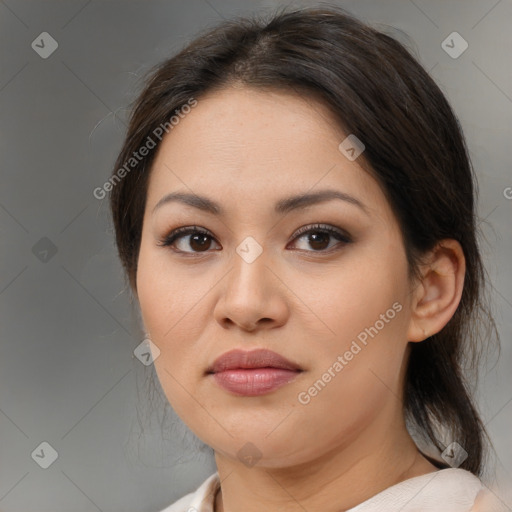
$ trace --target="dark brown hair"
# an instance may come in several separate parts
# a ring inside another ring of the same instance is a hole
[[[134,104],[125,141],[115,164],[113,177],[150,138],[155,139],[155,131],[192,99],[199,100],[202,94],[235,84],[256,88],[288,90],[324,102],[347,134],[355,134],[365,145],[365,151],[358,160],[377,179],[400,223],[411,275],[415,274],[422,255],[442,239],[451,238],[461,243],[466,260],[465,282],[459,307],[443,330],[421,343],[412,343],[404,391],[404,413],[428,445],[441,452],[453,440],[469,453],[460,467],[481,475],[486,432],[470,396],[468,383],[464,378],[464,364],[476,361],[480,346],[475,315],[480,307],[485,275],[476,238],[476,182],[459,122],[439,87],[405,47],[394,38],[363,23],[337,7],[277,11],[267,20],[256,17],[232,19],[204,32],[175,56],[158,65],[148,77],[146,85]],[[149,174],[158,146],[154,148],[112,187],[110,202],[119,254],[132,288],[136,292],[136,272]]]

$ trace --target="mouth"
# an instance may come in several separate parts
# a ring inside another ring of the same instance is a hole
[[[243,396],[257,396],[269,393],[278,389],[295,379],[304,370],[298,365],[290,361],[277,353],[263,349],[257,349],[252,351],[234,350],[222,354],[206,371],[206,376],[211,376],[220,387],[234,395]]]

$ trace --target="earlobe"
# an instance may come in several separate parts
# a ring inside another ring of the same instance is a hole
[[[462,294],[465,271],[465,260],[462,248],[457,240],[447,239],[439,242],[429,254],[426,262],[421,267],[421,279],[414,292],[411,307],[411,318],[408,333],[408,340],[413,342],[422,341],[440,331],[450,320],[458,307]]]

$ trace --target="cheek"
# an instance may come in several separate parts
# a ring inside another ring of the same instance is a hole
[[[378,408],[379,402],[385,399],[385,394],[400,394],[400,377],[407,341],[406,337],[408,318],[406,299],[408,292],[407,267],[405,259],[396,250],[388,253],[382,252],[377,259],[372,256],[355,258],[342,269],[333,273],[327,285],[317,289],[315,309],[325,325],[329,327],[329,335],[315,343],[315,349],[311,355],[312,373],[305,386],[309,386],[320,379],[318,387],[322,390],[314,400],[318,413],[334,403],[339,403],[342,410],[334,411],[335,423],[346,420],[345,414],[352,410],[352,415],[369,414]],[[330,380],[326,387],[322,387],[323,380]],[[337,376],[330,379],[329,370]]]
[[[317,315],[329,329],[334,339],[350,340],[376,323],[379,331],[388,332],[404,324],[394,321],[402,317],[392,306],[396,301],[402,305],[407,292],[407,274],[400,262],[392,263],[383,255],[378,259],[365,258],[357,256],[335,271],[326,280],[316,282],[316,287],[311,286],[312,293],[308,291],[308,302]],[[384,314],[384,320],[380,319]]]
[[[169,276],[169,270],[148,251],[144,251],[141,246],[137,277],[137,285],[140,308],[145,327],[152,341],[160,349],[160,355],[154,360],[154,367],[163,391],[174,410],[184,420],[192,415],[190,396],[184,391],[193,388],[188,380],[197,366],[194,362],[195,356],[190,320],[193,317],[190,302],[183,290],[184,283],[178,275]]]
[[[395,287],[380,280],[372,282],[367,272],[360,278],[354,277],[344,283],[355,286],[349,294],[342,286],[339,293],[330,293],[320,316],[335,334],[317,341],[311,354],[311,372],[298,391],[302,393],[300,403],[304,410],[305,438],[317,429],[324,430],[327,445],[335,440],[344,442],[359,431],[362,425],[371,424],[384,407],[395,403],[401,389],[401,372],[407,344],[405,336],[406,308],[402,302],[403,296]]]
[[[166,339],[171,337],[179,331],[193,313],[193,308],[200,300],[204,292],[196,285],[201,285],[201,280],[191,280],[190,275],[180,270],[179,265],[171,265],[169,256],[163,248],[156,248],[149,246],[149,242],[142,242],[138,263],[137,278],[138,297],[144,321],[147,328],[155,337],[166,343]]]
[[[141,246],[138,265],[137,282],[139,303],[145,327],[151,339],[160,350],[160,355],[155,361],[155,368],[166,392],[175,396],[179,389],[179,382],[191,389],[194,379],[200,378],[204,369],[198,362],[197,357],[201,352],[196,348],[204,323],[207,312],[208,291],[212,286],[199,276],[191,277],[190,269],[182,268],[178,265],[171,265],[165,251]]]
[[[137,275],[137,286],[139,302],[144,325],[152,340],[160,348],[161,355],[154,364],[158,365],[167,351],[166,347],[171,343],[179,350],[181,343],[173,343],[174,339],[179,338],[186,322],[186,297],[184,293],[180,293],[184,285],[178,275],[169,276],[169,270],[162,261],[162,257],[151,248],[147,249],[142,243],[139,257]]]

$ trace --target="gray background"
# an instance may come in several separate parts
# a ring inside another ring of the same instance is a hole
[[[285,2],[204,0],[170,1],[40,1],[0,0],[0,268],[0,510],[5,512],[52,511],[157,511],[196,487],[215,470],[210,452],[190,450],[190,443],[201,446],[165,408],[159,388],[149,386],[153,366],[144,366],[132,353],[142,339],[136,323],[136,310],[127,292],[114,248],[106,200],[97,200],[91,191],[106,181],[121,143],[127,118],[126,105],[135,98],[142,77],[149,67],[171,55],[203,28],[236,14],[268,10]],[[409,46],[448,97],[463,126],[480,184],[479,214],[486,240],[482,248],[491,280],[495,317],[503,343],[500,361],[492,354],[482,373],[478,401],[497,451],[497,470],[502,479],[512,482],[512,356],[511,337],[512,323],[511,220],[512,200],[505,197],[511,185],[512,43],[512,2],[508,0],[378,0],[337,2],[368,22],[396,27],[395,36]],[[455,30],[470,44],[462,55],[454,60],[442,49],[441,42]],[[56,51],[44,60],[30,45],[43,32],[47,32],[59,43]],[[37,463],[51,453],[41,442],[48,442],[59,456],[46,470]],[[512,495],[502,490],[500,497],[512,511]]]

